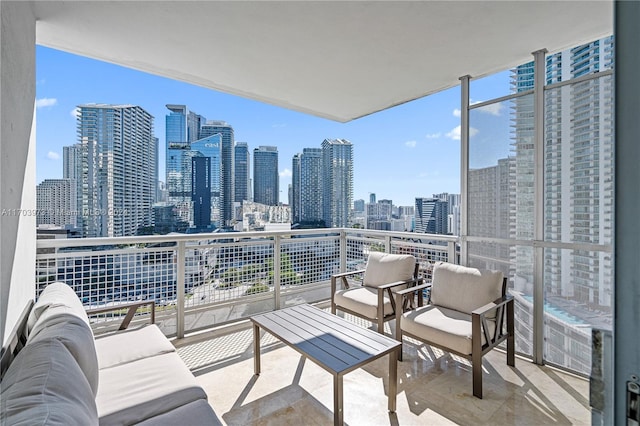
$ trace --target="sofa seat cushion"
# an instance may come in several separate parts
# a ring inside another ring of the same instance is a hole
[[[222,426],[222,423],[206,399],[200,399],[170,411],[146,420],[138,424],[138,426],[174,426],[178,425],[185,426],[200,426],[204,425],[213,426]]]
[[[136,329],[126,330],[104,336],[96,337],[95,344],[97,355],[97,362],[100,369],[108,368],[149,357],[166,353],[175,352],[175,348],[155,324],[151,324]]]
[[[55,282],[47,286],[43,291],[31,311],[27,323],[28,333],[34,332],[39,327],[45,324],[51,318],[63,314],[73,315],[83,320],[86,324],[90,326],[88,317],[82,303],[72,288],[67,284],[60,282]]]
[[[368,259],[363,279],[364,286],[377,287],[382,285],[400,281],[406,281],[412,279],[415,269],[416,260],[414,256],[410,255],[402,255],[378,252],[369,252]]]
[[[401,322],[401,330],[415,336],[428,343],[432,343],[443,348],[448,348],[461,354],[471,355],[472,351],[472,317],[468,314],[434,305],[429,305],[403,314]],[[489,336],[493,338],[495,331],[495,321],[488,320]],[[487,342],[482,333],[482,343],[483,345]]]
[[[190,402],[207,398],[205,392],[197,383],[195,378],[180,358],[176,352],[172,352],[138,360],[107,368],[101,369],[98,393],[96,399],[100,425],[123,425],[135,423],[167,412]]]
[[[46,339],[35,342],[24,347],[10,365],[2,381],[0,399],[2,408],[0,412],[0,425],[98,425],[98,416],[93,393],[83,373],[73,357],[62,343],[56,339]]]
[[[84,374],[91,388],[94,398],[97,392],[99,376],[98,367],[98,363],[92,330],[82,319],[75,315],[66,313],[63,313],[50,318],[46,321],[40,320],[38,327],[34,328],[27,341],[27,347],[40,341],[54,339],[62,343],[73,357]]]
[[[337,305],[346,309],[357,313],[369,319],[377,319],[378,289],[364,286],[358,286],[342,290],[337,291],[334,297],[334,301]],[[393,313],[392,305],[388,296],[388,292],[385,290],[383,299],[384,303],[384,314],[385,316]]]
[[[468,314],[474,310],[494,301],[502,296],[502,289],[503,275],[501,271],[492,271],[473,268],[443,262],[439,262],[434,266],[431,293],[431,303]]]

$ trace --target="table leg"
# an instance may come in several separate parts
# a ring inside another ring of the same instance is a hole
[[[254,374],[259,375],[261,370],[260,361],[260,328],[257,324],[253,324],[253,339],[254,361]]]
[[[343,413],[343,379],[342,375],[336,374],[334,376],[334,425],[341,426],[344,424]]]
[[[398,350],[401,350],[401,346],[400,349],[396,349],[396,350],[389,353],[389,375],[388,398],[388,410],[391,412],[396,412],[397,382],[397,368]]]

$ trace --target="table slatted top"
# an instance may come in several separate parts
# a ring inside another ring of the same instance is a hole
[[[381,334],[354,324],[342,318],[309,305],[304,304],[253,316],[250,321],[256,324],[333,374],[344,374],[388,353],[401,346],[400,342]]]

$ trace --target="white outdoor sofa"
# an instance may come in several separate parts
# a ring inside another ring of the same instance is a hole
[[[94,339],[87,314],[74,291],[65,283],[53,283],[43,291],[37,303],[30,302],[3,351],[1,369],[0,424],[57,425],[128,425],[132,424],[155,425],[220,425],[220,421],[207,401],[207,396],[176,352],[174,347],[154,323],[134,329],[121,331]],[[137,307],[151,302],[134,304],[121,328],[126,328]]]

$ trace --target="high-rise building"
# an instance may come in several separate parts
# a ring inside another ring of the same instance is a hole
[[[436,198],[430,198],[416,197],[415,206],[415,232],[420,233],[443,234],[447,234],[448,214],[448,202],[440,200]]]
[[[203,156],[194,156],[192,159],[192,183],[193,221],[195,229],[205,229],[211,226],[211,190],[210,186],[211,166],[211,158]]]
[[[364,212],[365,208],[365,200],[363,199],[357,199],[359,200],[354,200],[354,211],[359,212]]]
[[[322,149],[318,148],[304,148],[300,158],[300,212],[300,222],[313,223],[320,223],[323,219],[323,185],[322,178],[323,164]]]
[[[230,124],[223,121],[213,121],[209,120],[201,126],[200,133],[200,139],[205,138],[220,133],[222,142],[221,149],[222,161],[220,202],[221,200],[221,227],[231,227],[234,220],[235,186],[235,152],[234,131]]]
[[[192,217],[191,188],[191,156],[189,152],[191,148],[191,143],[199,139],[201,125],[205,118],[187,109],[187,105],[166,104],[170,112],[165,118],[166,140],[166,184],[168,195],[168,202],[176,206],[176,210],[179,217],[182,221],[190,222]]]
[[[36,187],[36,204],[37,210],[36,221],[37,225],[43,225],[48,224],[63,227],[66,225],[76,226],[77,208],[77,199],[75,179],[46,179]]]
[[[323,164],[322,182],[323,190],[323,218],[327,227],[348,227],[350,222],[350,216],[353,197],[353,146],[347,139],[326,139],[322,142]]]
[[[301,207],[300,203],[301,193],[301,153],[296,153],[292,159],[292,182],[289,189],[289,201],[291,212],[292,223],[300,223],[300,211]]]
[[[79,144],[82,148],[82,175],[76,184],[81,202],[77,206],[81,213],[79,224],[83,237],[106,236],[110,237],[135,235],[139,228],[150,227],[152,223],[152,209],[156,185],[155,181],[156,147],[153,132],[153,117],[141,107],[132,105],[80,104],[77,119]]]
[[[235,161],[234,165],[235,175],[235,202],[240,203],[251,200],[250,175],[250,156],[247,142],[237,142],[235,146]]]
[[[193,156],[190,170],[191,180],[193,186],[196,171],[193,170],[193,158],[202,157],[209,159],[208,171],[206,184],[210,191],[209,200],[210,212],[209,223],[215,227],[221,226],[221,185],[222,155],[221,151],[222,143],[222,136],[219,134],[215,134],[190,143],[190,152]],[[203,227],[196,222],[196,210],[198,207],[192,196],[193,224],[196,227]],[[201,164],[198,172],[201,180],[204,178],[202,174],[205,166]],[[201,209],[197,214],[201,216],[204,214]],[[204,223],[202,218],[199,223]],[[201,186],[198,190],[202,190]]]
[[[254,189],[253,194],[254,202],[266,205],[274,206],[278,205],[279,199],[279,185],[278,162],[278,154],[277,147],[273,146],[260,146],[254,150],[253,162],[254,166],[253,180],[254,184]]]

